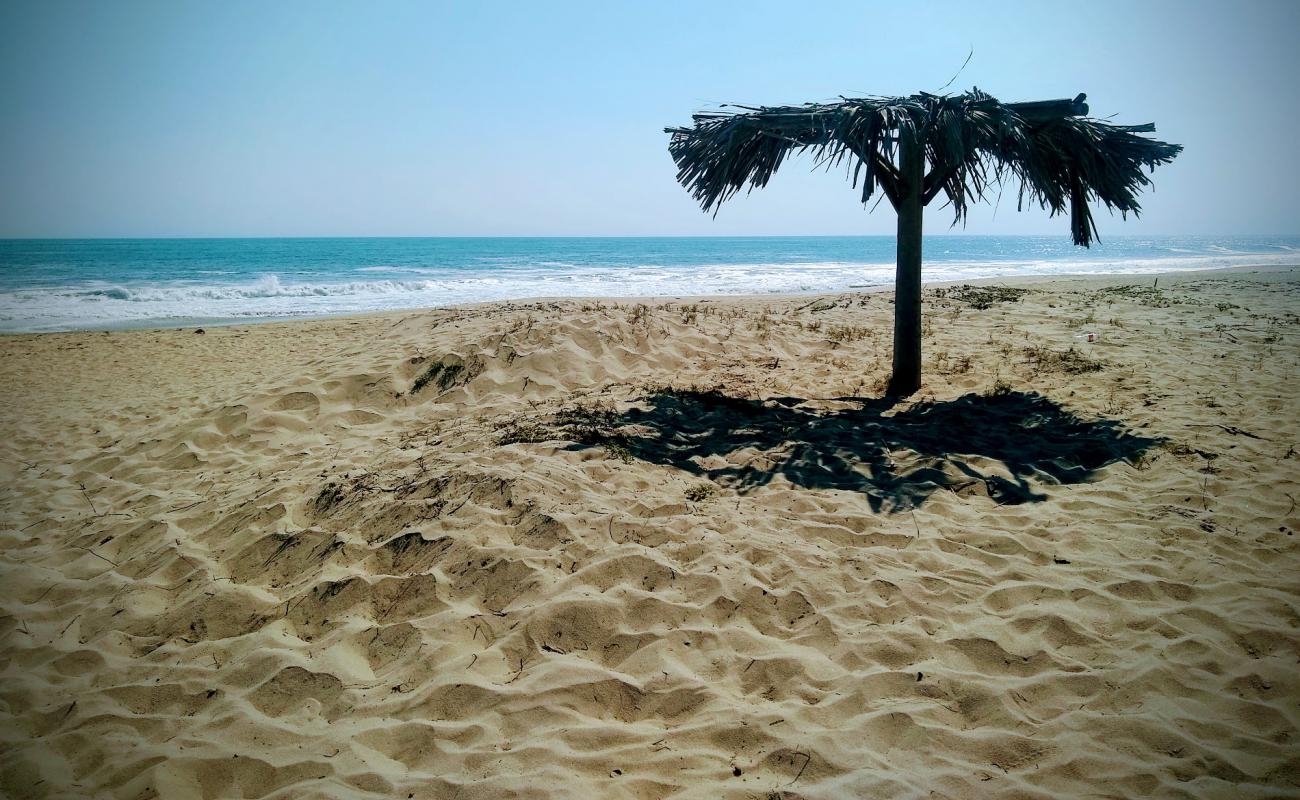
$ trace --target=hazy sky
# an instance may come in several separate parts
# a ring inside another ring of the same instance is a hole
[[[974,48],[974,56],[952,89],[976,86],[1005,100],[1047,99],[1087,92],[1094,114],[1127,123],[1157,122],[1158,137],[1187,146],[1182,157],[1157,172],[1141,221],[1100,216],[1101,233],[1300,233],[1299,2],[882,3],[700,2],[372,2],[3,2],[0,6],[0,236],[892,234],[895,220],[887,202],[868,214],[841,171],[813,173],[810,159],[788,162],[767,189],[729,202],[715,219],[703,214],[676,182],[662,127],[689,122],[691,112],[728,101],[770,104],[940,89]],[[997,209],[972,210],[966,233],[1068,233],[1068,223],[1036,209],[1018,213],[1011,188]],[[935,203],[928,212],[926,232],[947,232],[951,217]]]

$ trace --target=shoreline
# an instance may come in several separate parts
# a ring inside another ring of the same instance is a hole
[[[624,296],[593,295],[543,296],[431,306],[418,306],[370,311],[278,316],[273,318],[223,317],[190,317],[160,325],[154,320],[56,330],[28,331],[24,330],[0,331],[0,337],[88,333],[180,330],[196,328],[214,328],[292,324],[313,321],[383,318],[438,310],[475,309],[503,305],[522,305],[568,301],[581,301],[618,303],[758,301],[778,301],[784,298],[813,298],[893,291],[893,283],[850,287],[842,291],[778,292],[767,294],[658,295]],[[924,288],[961,285],[1031,285],[1057,281],[1121,281],[1125,279],[1170,279],[1227,273],[1252,272],[1285,272],[1300,268],[1299,261],[1295,264],[1268,263],[1235,265],[1227,267],[1143,272],[1032,274],[997,277],[922,282]]]

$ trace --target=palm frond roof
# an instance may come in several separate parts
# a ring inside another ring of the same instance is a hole
[[[1151,183],[1148,172],[1176,157],[1183,147],[1139,135],[1154,131],[1154,125],[1117,125],[1088,117],[1084,98],[1007,104],[977,89],[954,95],[917,94],[904,97],[841,98],[835,102],[773,107],[732,106],[741,110],[697,113],[691,127],[669,127],[669,150],[678,168],[677,179],[708,212],[745,188],[764,187],[788,155],[809,152],[820,165],[835,166],[849,160],[854,187],[861,181],[861,200],[867,204],[879,189],[895,204],[909,189],[897,168],[899,139],[914,136],[922,146],[930,169],[921,188],[923,204],[943,192],[958,222],[965,220],[970,200],[982,200],[990,188],[1009,180],[1019,182],[1019,208],[1030,202],[1048,209],[1052,216],[1069,211],[1074,243],[1088,246],[1098,235],[1090,206],[1096,200],[1122,215],[1141,212],[1136,195]]]

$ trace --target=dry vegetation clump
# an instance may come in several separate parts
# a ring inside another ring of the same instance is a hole
[[[973,362],[971,356],[965,355],[958,357],[953,356],[947,350],[936,352],[932,359],[932,368],[940,374],[947,375],[964,374],[970,372],[973,367]]]
[[[1028,364],[1038,373],[1061,373],[1073,375],[1099,371],[1104,368],[1103,362],[1089,357],[1072,347],[1063,351],[1041,346],[1033,346],[1023,349]]]
[[[437,360],[430,364],[422,374],[415,379],[409,393],[414,396],[430,384],[436,385],[440,391],[446,391],[454,386],[466,383],[481,372],[484,364],[475,357],[463,362],[458,356],[452,355]]]
[[[1186,299],[1175,297],[1160,289],[1156,285],[1144,286],[1130,284],[1102,288],[1097,293],[1098,297],[1110,301],[1120,298],[1131,300],[1141,305],[1156,308],[1167,308],[1175,305],[1193,302]]]
[[[553,440],[556,436],[553,429],[535,420],[511,420],[504,425],[496,439],[497,445],[502,446],[519,443],[535,443]]]
[[[984,391],[984,395],[988,397],[1003,397],[1012,394],[1015,390],[1011,384],[1001,378],[997,378],[991,387]]]
[[[580,402],[559,411],[542,420],[512,420],[505,425],[495,441],[500,446],[518,443],[534,443],[559,440],[571,441],[579,444],[600,446],[610,454],[626,462],[631,461],[633,456],[628,446],[628,437],[618,430],[618,413],[612,403],[599,401]]]
[[[998,303],[1018,302],[1030,290],[1016,287],[959,285],[954,287],[941,287],[934,290],[934,298],[941,300],[950,300],[965,304],[977,310],[985,310]]]
[[[829,341],[840,343],[849,343],[867,338],[872,335],[872,329],[864,326],[832,325],[827,327],[825,336]]]
[[[716,486],[709,484],[696,484],[687,489],[684,495],[685,499],[691,502],[702,502],[715,494],[717,490]]]
[[[422,374],[416,379],[412,386],[411,394],[419,393],[428,384],[436,382],[440,389],[445,390],[454,383],[456,379],[465,369],[463,364],[445,364],[441,362],[435,362]]]

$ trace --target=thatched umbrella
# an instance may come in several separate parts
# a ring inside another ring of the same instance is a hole
[[[1098,201],[1124,215],[1140,212],[1136,193],[1151,181],[1143,169],[1170,162],[1183,148],[1137,135],[1154,131],[1154,124],[1125,126],[1089,119],[1084,94],[1074,99],[1005,104],[977,89],[957,95],[918,94],[906,97],[842,98],[836,102],[777,107],[736,106],[741,112],[696,113],[692,128],[668,128],[670,152],[678,167],[678,179],[708,212],[743,188],[764,187],[788,154],[810,151],[820,164],[839,165],[848,158],[854,185],[861,181],[864,205],[880,189],[895,208],[898,219],[894,354],[890,395],[910,395],[920,388],[922,209],[942,192],[958,221],[964,221],[970,199],[983,200],[988,189],[1010,177],[1020,184],[1019,207],[1034,202],[1055,214],[1069,212],[1074,243],[1087,247],[1097,235],[1090,203]]]

